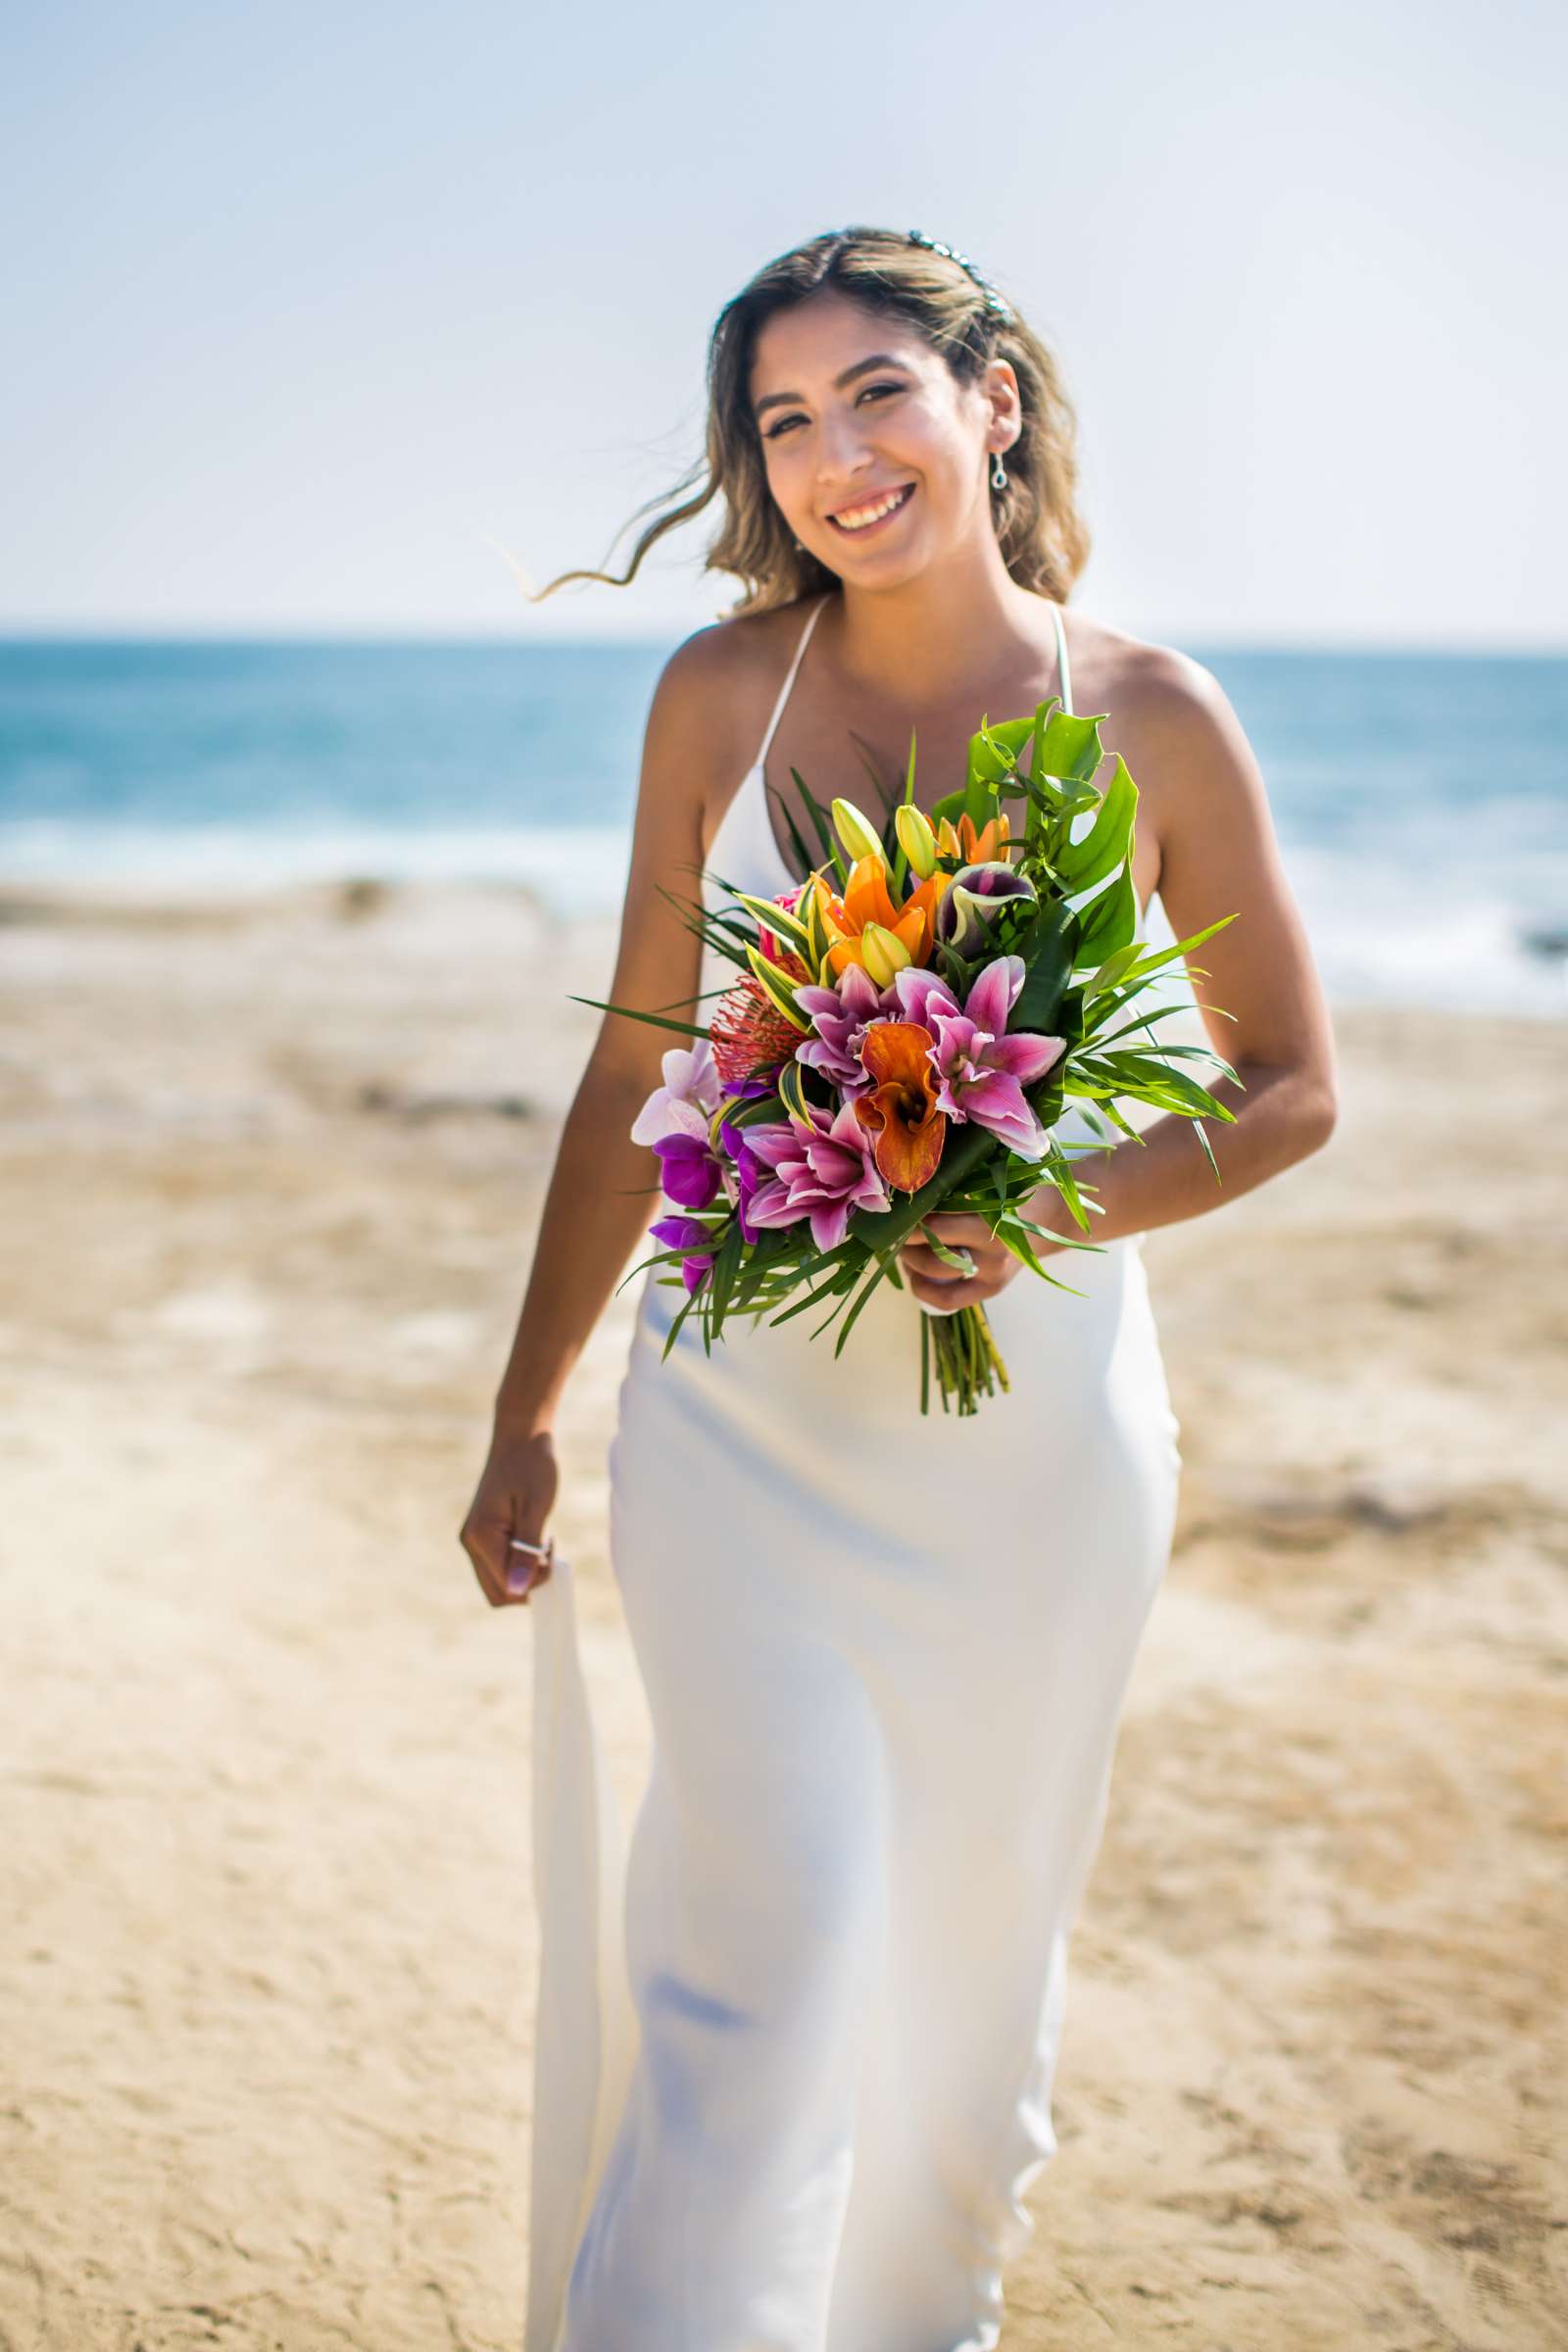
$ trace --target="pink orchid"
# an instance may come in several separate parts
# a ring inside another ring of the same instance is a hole
[[[718,1079],[708,1038],[702,1037],[689,1049],[670,1049],[662,1055],[663,1083],[649,1096],[630,1130],[630,1140],[640,1144],[654,1144],[677,1132],[707,1143],[710,1115],[719,1102]]]
[[[956,1121],[972,1119],[990,1130],[1021,1157],[1038,1161],[1048,1150],[1049,1134],[1024,1097],[1023,1088],[1047,1074],[1066,1049],[1064,1039],[1026,1032],[1005,1035],[1008,1016],[1024,984],[1026,965],[1019,955],[996,957],[975,977],[961,1010],[942,979],[928,968],[906,967],[894,977],[904,1018],[932,1030],[934,1041],[927,1057],[942,1081],[937,1096],[938,1106]]]
[[[831,1250],[844,1239],[852,1207],[887,1211],[892,1201],[869,1150],[875,1139],[857,1119],[852,1102],[845,1102],[832,1113],[809,1104],[810,1125],[795,1120],[750,1124],[744,1131],[748,1152],[775,1173],[750,1196],[749,1214],[754,1226],[784,1227],[808,1217],[813,1240],[819,1250]]]

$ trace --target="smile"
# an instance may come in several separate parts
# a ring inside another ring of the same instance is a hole
[[[848,508],[826,517],[833,527],[849,535],[867,535],[881,527],[907,503],[913,493],[915,485],[909,482],[898,490],[869,501],[862,506]]]

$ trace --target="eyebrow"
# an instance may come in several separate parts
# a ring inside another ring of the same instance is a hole
[[[906,370],[906,364],[893,355],[875,354],[853,365],[840,373],[834,380],[834,389],[844,389],[859,375],[879,367],[890,366]],[[757,417],[772,406],[805,401],[806,395],[791,391],[768,394],[756,404],[753,414]]]

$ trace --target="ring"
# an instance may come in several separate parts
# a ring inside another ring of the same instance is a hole
[[[538,1556],[545,1556],[551,1546],[548,1539],[545,1544],[532,1544],[513,1537],[508,1544],[510,1548],[532,1553]]]

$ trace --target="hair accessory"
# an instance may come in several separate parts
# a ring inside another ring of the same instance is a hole
[[[969,258],[946,243],[936,239],[917,229],[907,229],[905,234],[910,241],[952,260],[968,274],[984,294],[986,308],[1004,320],[1010,320],[1014,315],[1011,307],[988,277],[983,274]]]

